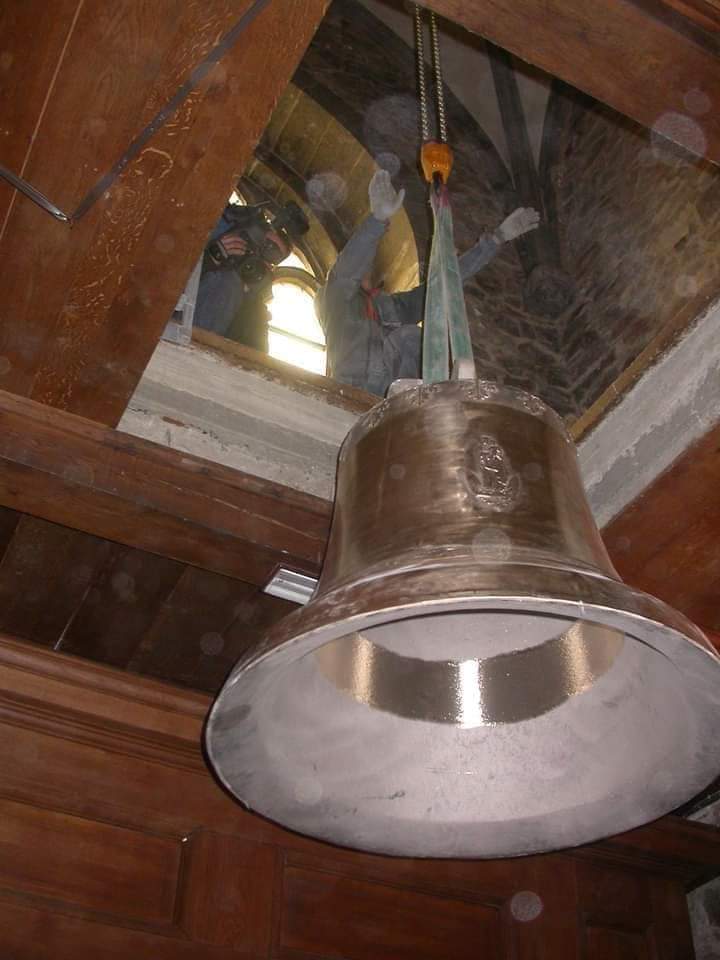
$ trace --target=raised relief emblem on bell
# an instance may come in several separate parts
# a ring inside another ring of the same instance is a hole
[[[466,451],[466,475],[468,488],[477,505],[493,511],[502,511],[512,508],[519,498],[521,487],[520,477],[514,470],[506,452],[493,435],[485,434],[471,442]]]

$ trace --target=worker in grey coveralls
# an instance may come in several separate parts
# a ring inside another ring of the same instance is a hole
[[[328,375],[339,381],[381,396],[395,379],[420,377],[422,330],[418,325],[423,317],[425,287],[421,285],[409,291],[391,294],[372,288],[370,279],[377,248],[391,218],[402,206],[405,190],[395,191],[387,171],[379,170],[372,178],[369,187],[370,215],[355,232],[339,255],[315,301],[317,315],[326,337],[328,365]],[[502,245],[537,227],[540,215],[532,208],[518,208],[505,219],[493,233],[483,235],[473,247],[458,259],[463,281],[471,278],[493,258]]]

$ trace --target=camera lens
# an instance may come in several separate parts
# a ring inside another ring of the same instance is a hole
[[[241,267],[241,272],[243,280],[249,284],[254,284],[258,283],[264,279],[268,271],[266,264],[261,258],[253,255],[249,255],[244,258]]]
[[[275,264],[279,263],[285,257],[285,253],[275,241],[267,237],[262,244],[262,257],[268,262]]]

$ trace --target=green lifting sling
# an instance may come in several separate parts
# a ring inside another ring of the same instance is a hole
[[[447,186],[443,183],[438,187],[433,185],[430,191],[434,222],[434,229],[427,277],[423,327],[423,381],[428,383],[449,380],[453,369],[461,377],[474,376],[474,364],[461,275],[454,241],[452,213]]]

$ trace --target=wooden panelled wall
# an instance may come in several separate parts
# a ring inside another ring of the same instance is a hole
[[[693,957],[684,892],[720,872],[720,831],[673,818],[570,854],[485,862],[404,860],[369,856],[324,845],[284,831],[246,812],[229,798],[207,772],[199,748],[207,698],[0,637],[0,956],[9,960],[125,960],[129,958],[219,960],[235,956],[287,960],[446,960],[450,958],[481,960],[676,960]]]

